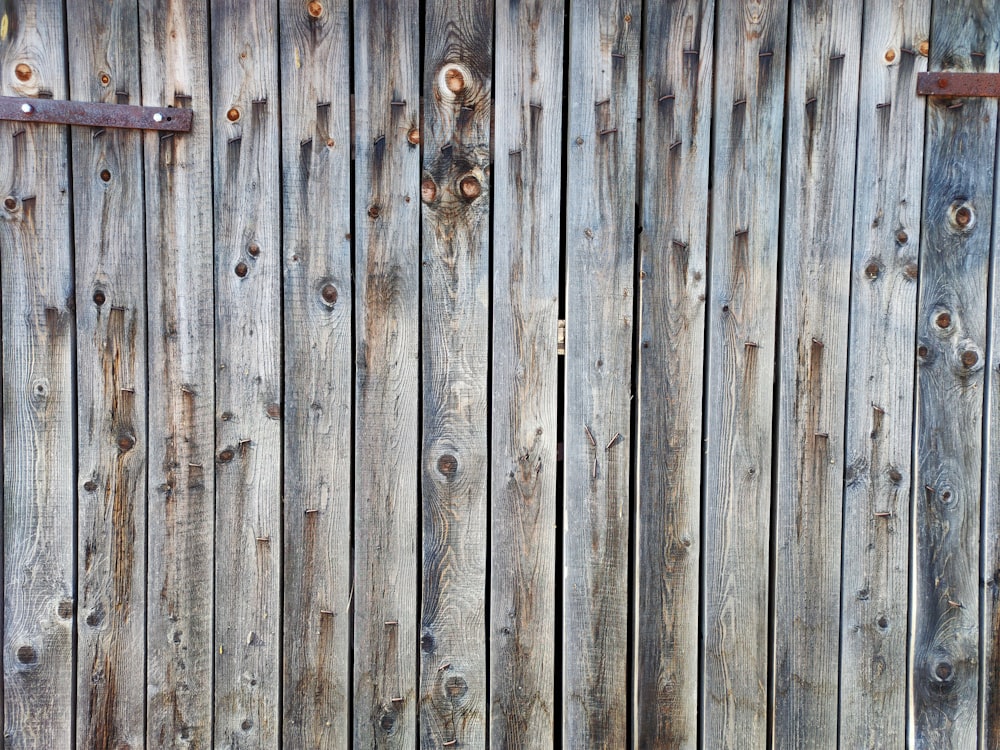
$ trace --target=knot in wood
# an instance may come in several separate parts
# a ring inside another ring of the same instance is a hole
[[[973,368],[979,361],[979,354],[975,351],[970,349],[965,351],[961,355],[961,361],[964,367],[969,368]]]
[[[335,305],[338,299],[338,290],[333,284],[327,283],[321,288],[321,295],[324,302],[327,306],[332,307]]]
[[[248,272],[248,267],[246,263],[241,260],[235,267],[234,272],[238,277],[243,278],[247,276]]]
[[[18,63],[15,67],[15,75],[19,81],[26,82],[30,80],[33,74],[33,72],[30,66],[24,63]]]
[[[454,476],[457,471],[458,462],[456,456],[449,454],[445,454],[439,457],[437,464],[438,471],[445,477],[450,478]]]
[[[9,211],[14,211],[17,207],[17,200],[13,197],[7,197],[4,201],[5,208]]]
[[[409,130],[407,137],[408,142],[412,145],[419,145],[421,141],[421,137],[420,130],[414,127]]]
[[[237,122],[240,118],[240,110],[236,107],[232,107],[227,111],[226,118],[231,122]]]
[[[37,652],[31,645],[26,644],[19,647],[17,651],[17,659],[21,664],[28,665],[33,665],[37,663],[38,659]]]
[[[468,686],[466,681],[463,677],[456,675],[451,675],[445,681],[444,688],[449,699],[456,700],[463,698],[468,693]]]
[[[433,178],[427,177],[421,182],[421,198],[424,203],[432,203],[436,199],[437,193],[437,188]]]
[[[474,200],[480,196],[482,189],[479,180],[473,175],[466,175],[460,182],[459,187],[461,195],[468,201]]]
[[[117,446],[122,453],[125,453],[131,450],[135,445],[135,440],[134,436],[127,434],[123,434],[117,440]]]
[[[320,17],[323,11],[323,7],[321,3],[315,0],[308,3],[308,13],[312,18],[316,18]]]

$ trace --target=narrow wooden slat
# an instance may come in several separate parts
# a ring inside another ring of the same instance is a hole
[[[146,479],[147,378],[142,136],[139,131],[85,128],[72,129],[73,192],[76,262],[78,437],[78,592],[77,747],[141,747],[145,741]],[[71,98],[136,105],[140,100],[137,5],[113,1],[98,13],[85,2],[67,5]]]
[[[296,0],[283,0],[280,7],[282,98],[284,297],[285,428],[283,602],[283,735],[285,747],[347,748],[349,735],[350,539],[351,532],[352,324],[350,155],[349,4],[341,0],[306,3]]]
[[[914,382],[913,347],[915,332],[923,137],[924,101],[913,94],[917,73],[926,67],[926,57],[919,52],[927,39],[930,0],[903,4],[887,0],[865,4],[859,99],[853,259],[845,443],[845,473],[841,607],[840,704],[840,745],[855,748],[898,747],[905,746],[906,708],[906,648],[908,589],[913,390]]]
[[[74,544],[73,390],[71,365],[74,345],[72,252],[70,214],[67,128],[47,125],[37,126],[0,122],[0,254],[2,267],[4,582],[3,711],[5,748],[71,747],[73,707]],[[6,2],[0,10],[0,92],[4,95],[66,97],[63,7],[58,0]]]
[[[773,374],[776,340],[777,258],[787,11],[785,0],[770,0],[747,7],[736,0],[717,0],[717,28],[726,30],[725,64],[720,62],[715,74],[712,170],[713,180],[708,347],[704,532],[703,537],[703,667],[701,703],[703,743],[712,747],[762,747],[766,745],[769,533],[770,529]]]
[[[419,4],[414,0],[387,2],[356,0],[354,5],[356,297],[355,537],[353,738],[355,747],[411,748],[416,744],[417,500],[419,305],[419,190],[420,163]]]
[[[988,292],[988,313],[990,340],[988,368],[985,374],[987,399],[984,414],[986,419],[987,453],[985,457],[981,541],[981,572],[983,589],[980,645],[982,650],[980,665],[979,747],[985,749],[1000,748],[1000,472],[996,471],[1000,463],[1000,304],[1000,269],[996,266],[1000,260],[1000,239],[997,222],[1000,194],[994,182],[992,239],[991,246],[991,286]],[[994,179],[998,177],[994,161]]]
[[[423,570],[422,585],[420,699],[420,742],[434,748],[450,741],[465,747],[486,747],[486,626],[485,622],[488,452],[487,445],[487,380],[489,337],[489,248],[492,40],[493,2],[466,4],[457,0],[431,0],[425,6],[423,143],[422,322],[423,404],[422,468]]]
[[[640,439],[637,484],[637,620],[635,654],[635,738],[641,747],[695,747],[697,742],[700,507],[704,320],[709,204],[708,188],[713,64],[714,0],[687,0],[681,3],[647,3],[644,24],[645,69],[643,106],[640,291],[641,295],[639,409]]]
[[[848,328],[862,4],[859,0],[825,0],[813,3],[792,3],[786,106],[784,194],[782,224],[784,253],[781,292],[779,407],[777,427],[777,489],[775,533],[773,680],[773,742],[780,747],[833,747],[838,739],[840,575]]]
[[[212,107],[215,212],[216,438],[215,646],[214,745],[235,748],[269,748],[279,744],[280,563],[282,550],[281,523],[281,423],[273,416],[281,403],[281,324],[278,95],[276,20],[277,6],[272,0],[223,0],[211,3]]]
[[[207,747],[211,746],[214,499],[214,398],[212,204],[208,38],[208,5],[202,0],[141,0],[139,17],[144,104],[189,108],[194,111],[193,130],[182,135],[145,134],[146,264],[148,297],[149,397],[149,449],[147,612],[147,747]]]
[[[577,0],[570,7],[569,118],[564,148],[568,148],[566,211],[567,253],[565,431],[563,686],[563,742],[566,747],[625,747],[627,734],[628,542],[630,517],[631,385],[632,364],[635,195],[640,8],[624,2],[605,3]]]
[[[998,102],[988,99],[953,100],[935,97],[928,100],[917,331],[917,469],[915,478],[914,527],[915,561],[910,649],[913,743],[917,748],[974,747],[978,736],[979,680],[980,514],[987,286],[994,182],[993,171]],[[1000,36],[1000,7],[966,0],[933,3],[929,68],[997,71]]]
[[[496,99],[494,196],[491,479],[490,740],[494,747],[552,748],[554,729],[555,581],[557,352],[560,236],[563,26],[563,3],[546,0],[502,4],[496,15]]]

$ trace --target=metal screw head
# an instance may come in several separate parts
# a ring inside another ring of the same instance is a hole
[[[28,103],[23,103],[21,106],[21,111],[26,114],[32,113],[35,109]]]
[[[164,118],[162,114],[158,112],[153,115],[153,120],[158,123],[162,122]]]

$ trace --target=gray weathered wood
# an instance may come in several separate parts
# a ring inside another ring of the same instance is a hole
[[[563,2],[537,1],[502,2],[496,15],[496,99],[493,243],[493,333],[491,407],[492,419],[491,454],[492,533],[490,629],[490,741],[495,747],[552,748],[554,728],[555,582],[557,352],[559,261],[561,193]]]
[[[986,299],[994,182],[993,175],[997,106],[996,100],[971,98],[957,101],[936,97],[928,100],[917,331],[917,469],[915,478],[914,529],[915,561],[910,649],[913,743],[918,748],[965,748],[975,746],[978,732],[981,465],[986,335]],[[965,0],[933,3],[929,69],[997,71],[1000,36],[1000,6]]]
[[[14,749],[71,747],[73,730],[74,520],[73,413],[73,280],[67,128],[6,122],[0,124],[0,254],[2,271],[4,630],[3,653],[3,711],[4,747]],[[0,9],[0,93],[6,96],[67,97],[63,8],[58,0],[7,2]]]
[[[703,614],[702,739],[707,746],[737,748],[766,745],[769,533],[770,529],[773,374],[776,340],[777,260],[785,67],[787,2],[774,0],[747,5],[737,0],[717,0],[717,28],[727,30],[725,60],[715,71],[712,168],[713,180],[707,385],[705,507],[702,554],[703,566]]]
[[[921,194],[924,99],[914,95],[917,72],[926,68],[926,57],[919,52],[928,32],[930,0],[903,4],[882,0],[865,5],[858,117],[857,159],[846,423],[843,556],[841,581],[840,744],[852,748],[903,747],[906,734],[906,653],[914,368],[913,364]]]
[[[786,98],[786,133],[782,232],[784,252],[782,270],[776,489],[773,655],[773,741],[777,747],[835,747],[838,736],[840,580],[847,348],[854,199],[855,158],[862,9],[860,0],[792,2]]]
[[[713,66],[714,0],[688,0],[678,3],[650,3],[645,6],[644,31],[645,44],[642,121],[640,275],[639,423],[637,525],[634,737],[641,747],[696,747],[697,736],[699,642],[698,629],[703,365],[709,194],[708,189]]]
[[[211,3],[215,235],[216,385],[216,505],[214,745],[235,748],[277,747],[280,738],[279,669],[280,636],[281,484],[282,428],[274,415],[281,405],[281,337],[279,168],[277,8],[273,0],[223,0]]]
[[[349,740],[349,677],[352,396],[352,315],[350,157],[349,45],[348,4],[342,0],[306,3],[297,0],[283,0],[280,7],[282,108],[285,379],[283,612],[283,735],[285,747],[347,748]]]
[[[212,636],[214,513],[214,423],[212,203],[208,39],[208,5],[200,0],[143,0],[139,5],[144,105],[188,107],[196,112],[191,133],[181,135],[145,134],[146,259],[149,371],[148,477],[147,746],[205,748],[211,747],[212,697]]]
[[[982,526],[982,560],[983,610],[981,614],[980,705],[979,709],[980,729],[979,747],[985,749],[1000,748],[1000,472],[996,471],[1000,463],[1000,361],[1000,279],[998,275],[998,240],[996,221],[999,195],[995,182],[993,213],[994,222],[991,250],[991,275],[992,285],[989,291],[990,348],[989,370],[985,373],[987,397],[985,416],[987,420],[988,451],[984,475]]]
[[[78,469],[78,561],[77,748],[142,747],[145,741],[146,479],[146,320],[142,134],[136,131],[79,127],[71,131],[76,262]],[[136,104],[140,102],[137,5],[113,1],[97,13],[85,2],[67,5],[71,99]]]
[[[423,555],[420,692],[420,742],[430,748],[454,741],[463,747],[486,747],[486,626],[485,622],[488,446],[487,425],[487,378],[489,339],[489,248],[492,39],[493,1],[466,4],[457,0],[432,0],[425,5],[423,144],[422,323],[423,421],[421,476]]]
[[[419,291],[420,163],[419,4],[414,0],[379,2],[360,1],[354,7],[355,144],[356,327],[355,506],[354,658],[353,733],[355,747],[410,748],[416,744],[417,538]]]
[[[570,7],[569,120],[563,146],[568,149],[566,210],[567,318],[565,408],[564,602],[563,641],[563,740],[566,747],[624,747],[626,740],[628,565],[630,453],[632,449],[631,410],[635,188],[640,8],[624,2],[576,1]]]

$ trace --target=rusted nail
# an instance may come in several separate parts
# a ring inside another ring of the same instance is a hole
[[[884,518],[893,516],[892,512],[888,511],[877,511],[872,514],[876,517]]]
[[[308,12],[310,16],[314,18],[318,18],[322,13],[323,8],[321,3],[316,0],[312,0],[312,1],[308,3]]]
[[[538,102],[529,102],[529,108],[540,111],[543,109],[542,104]],[[474,109],[470,106],[466,107],[462,107],[470,110]]]
[[[380,134],[373,142],[374,147],[378,147],[384,145],[386,138],[385,134]]]
[[[746,105],[747,101],[746,98],[742,98],[734,101],[733,106],[735,108],[737,107]]]
[[[189,394],[193,394],[194,392],[192,389],[185,385],[181,385],[179,390],[183,393]]]
[[[610,104],[610,98],[605,98],[605,99],[595,102],[595,107],[599,107],[601,106]]]
[[[304,510],[305,515],[306,514],[315,514],[319,512],[320,511],[316,508],[308,508]]]
[[[124,393],[133,394],[134,396],[135,390],[135,389],[131,387],[124,387],[120,388],[120,393]]]
[[[583,145],[584,141],[584,139],[580,136],[578,136],[575,140],[575,142],[578,146]]]
[[[745,348],[750,349],[754,349],[759,347],[759,343],[752,341],[746,341],[745,344]]]
[[[408,132],[407,138],[408,142],[412,145],[418,145],[421,140],[420,132],[418,128],[411,128]]]
[[[964,608],[964,605],[960,603],[950,599],[948,599],[947,602],[950,607],[955,608]]]
[[[604,129],[600,131],[598,135],[603,136],[619,132],[617,128],[610,128],[608,129]]]
[[[598,459],[595,457],[593,464],[593,478],[596,479],[598,475]]]
[[[234,271],[238,277],[243,278],[247,276],[248,272],[248,267],[246,263],[241,261],[235,266]]]
[[[448,741],[443,742],[443,747],[449,747],[457,745],[457,739],[453,739]]]
[[[461,92],[465,87],[465,80],[463,74],[456,68],[450,68],[445,73],[445,83],[447,87],[452,93],[457,94]]]
[[[917,51],[911,48],[901,48],[900,52],[913,56],[917,55]]]
[[[406,100],[390,100],[390,106],[397,107],[405,107],[407,103]]]
[[[227,119],[231,122],[237,122],[240,118],[240,110],[236,107],[232,107],[226,112]]]
[[[970,52],[970,56],[972,57],[979,58],[985,58],[985,55],[986,56],[984,52]]]
[[[888,102],[883,102],[885,103],[880,103],[876,104],[876,108],[879,109],[890,108],[892,103]]]
[[[268,536],[265,536],[261,537],[256,537],[256,541],[260,543],[269,543],[270,541],[270,537]]]
[[[194,469],[199,469],[203,468],[203,463],[188,462],[188,467]]]
[[[748,229],[743,228],[745,229],[737,229],[734,233],[734,237],[739,237],[744,236],[748,234]]]
[[[592,446],[596,447],[596,441],[589,427],[585,423],[584,427],[585,431]]]
[[[964,102],[957,102],[950,104],[947,108],[951,110],[960,108],[964,106]]]
[[[833,61],[840,60],[845,58],[845,55],[842,53],[837,53],[839,54],[834,54],[830,56],[830,60]]]
[[[884,409],[876,404],[875,403],[871,403],[872,409],[877,413],[881,415],[884,415],[885,413]]]
[[[402,697],[392,697],[390,700],[392,704],[403,703],[405,702],[405,699]]]
[[[695,49],[686,49],[682,51],[684,56],[695,56],[695,57],[699,56],[699,50]]]
[[[606,452],[618,442],[619,438],[623,437],[619,431],[610,441],[605,448]]]
[[[425,178],[421,184],[421,198],[424,203],[432,203],[436,197],[436,183],[430,178]]]
[[[670,144],[669,148],[670,152],[675,150],[682,145],[682,141],[681,140],[677,140]]]
[[[468,175],[460,181],[459,187],[462,195],[466,200],[472,201],[479,197],[482,189],[479,181],[474,175]]]
[[[659,97],[657,101],[660,102],[671,100],[675,99],[675,95],[671,93],[670,94],[666,94]]]
[[[448,662],[440,665],[437,670],[439,672],[443,671],[449,668],[450,668],[451,664],[452,663]]]
[[[773,51],[763,51],[759,52],[758,57],[769,57],[773,56]]]
[[[331,616],[335,615],[335,612],[331,610],[321,609],[320,614],[324,616]]]
[[[254,641],[256,635],[254,631],[250,631],[247,636],[246,645],[251,645]]]
[[[815,438],[825,440],[829,438],[829,437],[828,433],[824,432],[815,432],[814,435]]]
[[[813,336],[812,341],[813,345],[820,348],[824,348],[824,346],[825,346],[823,342],[814,337]]]
[[[614,59],[625,59],[625,55],[621,53],[616,53],[612,52],[611,57]]]
[[[509,156],[515,156],[521,154],[521,149],[516,149],[518,150],[509,150],[508,153]]]
[[[814,97],[809,97],[805,102],[806,106],[808,106],[813,104],[818,100]]]
[[[681,249],[686,249],[690,246],[687,243],[676,239],[672,241],[672,245]]]
[[[385,627],[389,627],[398,626],[398,621],[393,620],[391,621],[385,621],[384,624]]]

